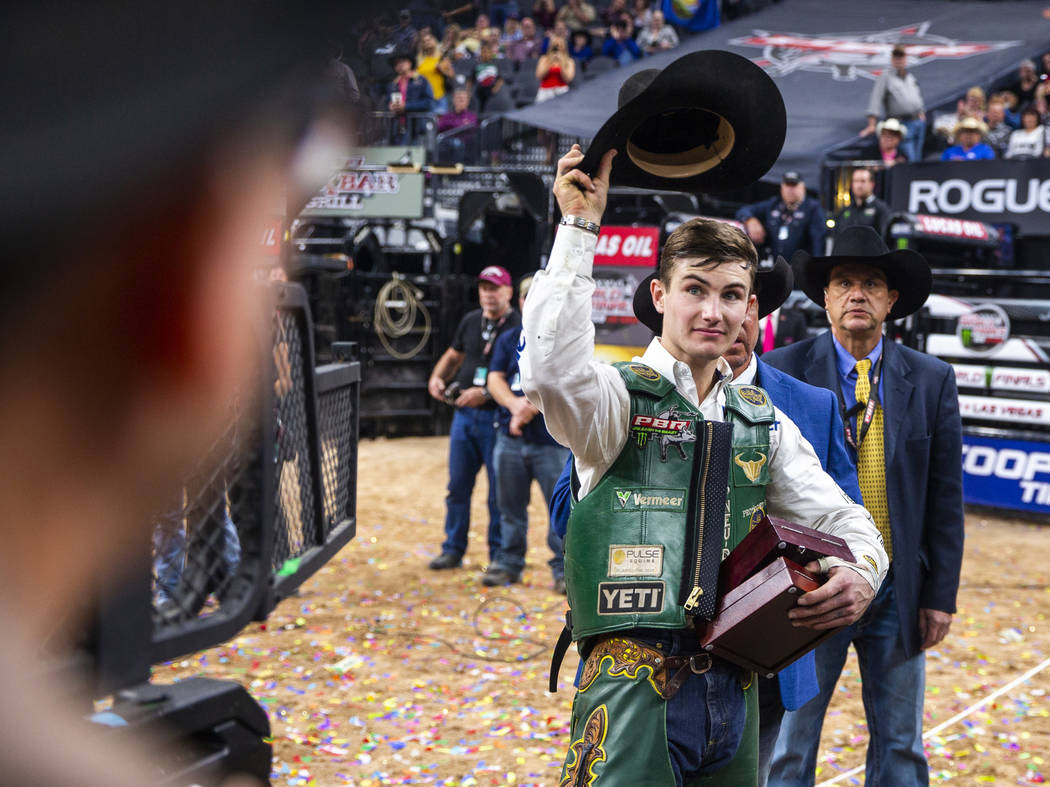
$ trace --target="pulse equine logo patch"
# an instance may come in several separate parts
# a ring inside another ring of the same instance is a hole
[[[613,577],[636,576],[661,576],[662,570],[664,547],[660,545],[610,545],[609,550],[607,576]]]
[[[931,21],[924,22],[884,30],[819,34],[810,34],[756,30],[750,35],[731,39],[729,43],[737,46],[763,48],[762,57],[753,61],[774,78],[800,71],[827,73],[836,81],[854,81],[860,78],[874,80],[891,65],[890,58],[893,47],[899,43],[906,48],[909,69],[934,60],[959,60],[1019,46],[1022,41],[964,41],[930,33]]]

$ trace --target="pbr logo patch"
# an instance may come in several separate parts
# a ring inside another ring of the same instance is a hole
[[[665,583],[661,581],[646,581],[642,582],[599,582],[598,605],[598,615],[639,614],[658,614],[662,611],[665,588]]]
[[[741,398],[753,405],[758,406],[765,406],[768,400],[766,395],[761,389],[751,386],[738,386],[737,392]]]
[[[630,426],[630,433],[634,438],[639,449],[644,449],[651,437],[659,442],[660,450],[660,462],[666,462],[668,450],[673,445],[682,460],[689,458],[682,444],[695,442],[696,434],[692,428],[692,421],[674,406],[656,416],[636,414],[631,417]]]
[[[615,489],[616,500],[614,504],[614,511],[625,512],[634,512],[646,510],[652,510],[680,512],[685,510],[686,490],[682,489],[650,488]]]
[[[652,381],[656,381],[660,379],[659,373],[644,364],[632,363],[627,367],[636,375],[645,380]]]
[[[609,555],[607,575],[611,577],[636,576],[660,576],[662,572],[663,553],[664,549],[662,545],[610,545],[609,550]]]

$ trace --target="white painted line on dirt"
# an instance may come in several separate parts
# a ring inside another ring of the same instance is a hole
[[[1038,665],[978,702],[970,706],[946,721],[923,734],[924,739],[934,736],[944,729],[954,724],[1036,674],[1050,666],[1050,657]],[[839,774],[833,778],[819,783],[816,787],[823,787],[834,784],[864,771],[866,766],[862,765],[849,771]]]

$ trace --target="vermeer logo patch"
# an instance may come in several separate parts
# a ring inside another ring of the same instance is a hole
[[[663,546],[659,545],[610,545],[609,550],[609,555],[607,575],[611,577],[636,576],[660,576],[662,572]]]
[[[657,614],[662,611],[665,586],[663,582],[655,581],[645,582],[604,582],[599,584],[598,603],[598,614],[603,615],[626,614]]]
[[[685,510],[686,490],[682,489],[652,488],[615,489],[616,500],[614,504],[614,511],[633,512],[648,510],[653,510],[679,512]]]

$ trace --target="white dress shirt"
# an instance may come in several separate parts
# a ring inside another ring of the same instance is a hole
[[[593,488],[617,459],[629,436],[630,395],[622,378],[614,367],[594,360],[594,327],[590,318],[593,289],[592,264],[597,239],[594,234],[574,227],[560,225],[546,270],[535,274],[523,313],[522,349],[519,364],[522,387],[530,401],[542,412],[550,434],[574,453],[581,497]],[[770,514],[843,537],[859,562],[846,565],[860,572],[877,590],[889,566],[880,535],[866,509],[850,500],[822,468],[812,448],[789,418],[775,407],[775,421],[770,428],[769,470],[771,483],[766,487],[767,510]],[[655,338],[639,360],[673,382],[678,392],[700,410],[705,420],[724,421],[725,385],[732,380],[730,366],[720,358],[715,382],[701,403],[689,366],[673,357]],[[864,555],[875,561],[878,570],[873,570]],[[844,563],[830,559],[828,567]]]

